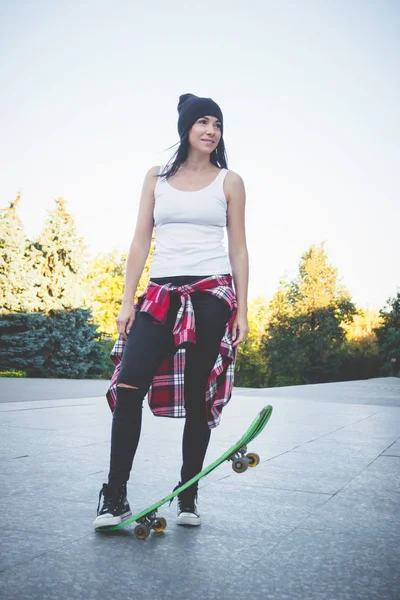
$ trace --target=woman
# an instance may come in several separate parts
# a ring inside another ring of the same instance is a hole
[[[246,339],[248,331],[247,313],[248,257],[245,234],[245,190],[241,177],[227,169],[223,132],[223,116],[220,108],[212,99],[186,94],[179,98],[178,115],[179,148],[166,168],[154,167],[145,175],[136,228],[128,256],[124,294],[117,322],[119,338],[111,354],[116,367],[107,397],[113,413],[109,478],[100,491],[95,528],[119,524],[131,515],[126,488],[140,436],[143,400],[147,392],[151,409],[156,416],[186,417],[182,445],[183,463],[179,485],[188,481],[202,469],[211,431],[219,422],[221,411],[231,397],[236,347]],[[178,496],[178,525],[199,525],[201,521],[196,507],[197,485],[193,485]],[[150,249],[153,227],[156,241],[148,288],[135,306],[133,299]],[[224,250],[223,239],[225,225],[228,233],[229,253]]]

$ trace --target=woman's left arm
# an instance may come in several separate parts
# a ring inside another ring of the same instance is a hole
[[[235,346],[246,340],[248,334],[247,303],[248,289],[249,267],[248,253],[246,241],[245,224],[245,207],[246,197],[244,184],[242,178],[238,175],[230,171],[227,175],[224,183],[224,187],[228,204],[227,215],[228,250],[238,305],[238,312],[233,327],[232,334]]]

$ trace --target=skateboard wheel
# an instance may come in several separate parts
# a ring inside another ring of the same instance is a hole
[[[153,522],[152,527],[154,531],[158,533],[163,531],[166,527],[167,523],[165,518],[161,517],[159,517]]]
[[[134,534],[137,539],[144,540],[149,536],[150,532],[150,528],[145,524],[140,524],[136,526],[134,530]]]
[[[260,457],[258,454],[254,453],[250,453],[246,455],[246,457],[248,460],[248,466],[252,468],[257,466],[260,462]]]
[[[238,458],[233,460],[232,465],[233,470],[238,473],[241,473],[247,470],[248,466],[248,461],[244,458]]]

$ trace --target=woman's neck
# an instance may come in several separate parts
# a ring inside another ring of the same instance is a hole
[[[182,165],[185,170],[193,172],[197,172],[197,173],[209,170],[212,165],[209,155],[205,155],[202,153],[193,152],[189,151],[188,157]]]

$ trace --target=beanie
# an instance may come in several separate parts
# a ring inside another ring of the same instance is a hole
[[[223,117],[222,112],[217,103],[210,98],[204,98],[198,97],[192,94],[185,94],[180,96],[178,106],[178,132],[181,139],[188,129],[190,129],[197,119],[207,115],[213,116],[219,119],[221,123],[221,135],[223,132]]]

